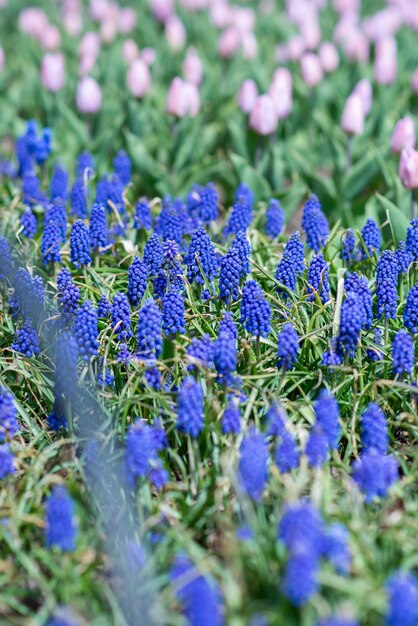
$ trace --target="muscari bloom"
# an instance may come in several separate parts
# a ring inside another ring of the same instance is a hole
[[[223,434],[237,434],[241,432],[241,415],[239,407],[235,401],[231,398],[229,401],[228,405],[225,409],[221,419],[221,426]]]
[[[0,280],[4,280],[12,274],[13,268],[13,264],[10,247],[8,241],[4,237],[0,237]]]
[[[59,199],[55,199],[53,203],[46,208],[44,222],[46,223],[50,220],[54,220],[58,225],[60,233],[60,238],[62,243],[65,243],[67,238],[67,218],[65,204],[63,200]]]
[[[353,356],[357,347],[364,319],[364,309],[361,301],[358,295],[350,290],[347,294],[341,308],[341,313],[339,333],[337,339],[337,353],[340,355],[345,355]]]
[[[396,460],[393,456],[381,454],[376,448],[372,448],[363,452],[353,466],[353,478],[360,488],[365,497],[365,502],[371,502],[377,497],[385,497],[388,490],[397,479],[398,473],[398,468]]]
[[[279,442],[277,445],[275,455],[275,462],[281,473],[286,473],[298,467],[300,458],[300,456],[295,439],[290,433],[284,430],[280,437]]]
[[[388,608],[385,622],[386,626],[416,626],[418,619],[418,586],[415,577],[410,573],[398,571],[390,577],[386,584],[386,588],[388,596]]]
[[[349,535],[346,527],[340,523],[333,523],[326,527],[322,540],[323,544],[322,550],[324,555],[332,564],[335,568],[337,572],[343,575],[348,573],[350,568],[352,559],[348,541]]]
[[[37,230],[37,221],[35,215],[30,208],[27,208],[25,212],[22,215],[20,221],[22,228],[22,235],[32,240],[36,234]]]
[[[414,334],[418,332],[418,282],[410,290],[407,297],[406,302],[405,308],[403,314],[403,321],[406,328]]]
[[[342,248],[340,254],[340,258],[350,264],[356,259],[355,249],[356,241],[354,232],[352,229],[348,229],[345,234],[342,243]]]
[[[195,381],[191,376],[182,382],[179,392],[177,404],[178,420],[177,425],[178,429],[185,432],[193,437],[197,437],[203,429],[204,425],[204,400],[203,391],[200,382]]]
[[[243,439],[240,449],[239,476],[240,485],[252,500],[257,501],[261,499],[267,477],[267,469],[268,451],[264,436],[253,428],[250,429]]]
[[[67,194],[68,180],[68,174],[66,170],[60,165],[57,162],[54,166],[50,187],[50,197],[52,201],[58,198],[64,200],[66,200],[68,193]]]
[[[242,184],[236,189],[235,198],[231,214],[227,225],[224,231],[224,235],[237,234],[242,231],[245,232],[252,222],[253,216],[253,193],[246,185]]]
[[[187,349],[186,357],[189,362],[188,369],[189,371],[193,371],[197,365],[200,367],[210,367],[213,360],[213,349],[214,347],[211,338],[207,335],[203,335],[201,339],[197,338],[193,338]]]
[[[110,317],[112,311],[112,307],[106,295],[102,295],[99,300],[97,305],[97,309],[98,317],[101,318],[105,318]]]
[[[406,247],[411,256],[413,261],[418,261],[418,219],[413,219],[410,224],[407,230],[406,243]]]
[[[106,215],[105,209],[102,205],[94,204],[91,210],[89,229],[89,236],[91,248],[96,251],[100,248],[105,248],[108,243],[108,237]]]
[[[302,227],[305,232],[307,239],[307,244],[314,252],[318,253],[321,248],[324,247],[330,231],[328,222],[322,210],[321,205],[316,195],[312,194],[305,204],[303,211],[302,222]]]
[[[407,247],[405,242],[400,241],[395,252],[396,261],[397,259],[399,273],[407,274],[410,265],[412,261],[412,257],[410,252]]]
[[[143,228],[148,231],[152,229],[152,220],[151,209],[149,203],[145,200],[141,200],[136,205],[134,217],[134,225],[136,229]]]
[[[145,262],[138,257],[135,257],[128,271],[128,297],[129,301],[132,306],[139,306],[146,290],[148,281],[149,269]]]
[[[84,265],[88,265],[91,263],[90,248],[90,242],[89,233],[87,228],[83,221],[79,218],[72,226],[70,238],[70,254],[71,262],[78,268]]]
[[[14,459],[13,453],[12,453],[8,444],[0,444],[0,480],[11,474],[15,472]]]
[[[204,228],[200,225],[194,233],[192,237],[189,249],[184,259],[187,266],[187,276],[190,283],[195,282],[202,285],[205,283],[205,277],[210,283],[217,273],[219,266],[217,256],[213,245]]]
[[[73,281],[70,273],[67,268],[62,268],[57,277],[58,296],[61,307],[61,310],[64,320],[68,321],[72,320],[78,308],[80,296],[80,291]]]
[[[317,294],[323,304],[328,301],[330,296],[328,278],[328,265],[321,253],[313,256],[308,269],[308,289],[310,293],[309,300],[315,300],[315,294]]]
[[[176,242],[180,247],[182,243],[184,231],[183,229],[184,225],[184,220],[178,209],[181,208],[175,203],[174,203],[170,197],[164,197],[163,205],[158,222],[158,231],[163,240],[171,240]]]
[[[163,262],[163,248],[158,234],[153,233],[145,245],[144,249],[144,253],[143,257],[144,261],[150,270],[150,275],[154,276],[158,274]]]
[[[278,336],[278,349],[277,353],[278,359],[277,365],[280,369],[282,367],[286,370],[292,369],[296,362],[299,349],[299,337],[291,322],[287,322],[282,328]]]
[[[362,315],[363,319],[362,324],[363,328],[368,329],[370,328],[373,320],[372,299],[372,295],[368,283],[367,278],[361,276],[355,272],[351,273],[347,273],[345,277],[344,284],[345,291],[348,295],[349,291],[357,294],[359,301],[359,305],[362,309]]]
[[[39,342],[37,333],[29,319],[27,319],[21,328],[17,330],[14,341],[12,344],[11,348],[17,352],[21,353],[28,357],[36,356],[40,354]]]
[[[161,425],[158,423],[152,426],[138,419],[129,427],[126,437],[125,462],[126,469],[129,482],[133,484],[136,478],[145,478],[149,473],[152,467],[157,462],[158,456],[158,452],[165,446],[165,436],[161,437]]]
[[[380,257],[377,264],[376,277],[376,291],[378,303],[378,315],[394,319],[396,318],[397,298],[397,289],[399,269],[398,263],[395,254],[389,250],[385,250]]]
[[[267,337],[270,331],[271,317],[271,310],[262,290],[256,281],[248,281],[245,285],[242,292],[241,313],[241,321],[248,333],[258,337]]]
[[[59,224],[54,219],[50,219],[45,222],[42,237],[41,247],[42,259],[45,264],[54,263],[61,263],[61,250],[60,252],[61,234]]]
[[[333,449],[337,449],[340,436],[339,417],[339,408],[338,403],[331,393],[327,390],[323,389],[318,396],[315,402],[314,407],[316,418],[316,422],[322,429],[326,438],[329,447]]]
[[[89,152],[85,151],[78,156],[76,166],[76,170],[77,176],[85,177],[87,174],[91,174],[94,169],[94,161],[92,156]]]
[[[148,298],[139,312],[137,332],[138,348],[138,356],[144,359],[157,358],[161,352],[162,346],[161,332],[162,316],[160,311],[154,300]]]
[[[18,424],[16,418],[17,413],[14,401],[14,397],[8,390],[1,386],[0,387],[0,442],[3,442],[5,438],[13,437],[18,432]]]
[[[238,289],[240,280],[242,263],[240,257],[238,249],[233,246],[232,245],[222,259],[220,267],[219,289],[220,297],[224,302],[228,302],[232,300],[236,300],[238,297]]]
[[[124,186],[127,186],[131,182],[132,174],[132,165],[131,161],[129,157],[125,151],[121,150],[115,157],[113,161],[114,170],[119,179]]]
[[[373,361],[378,361],[382,359],[383,355],[381,351],[376,347],[369,347],[366,352],[367,358]],[[378,328],[374,328],[374,342],[378,347],[382,346],[382,330]]]
[[[32,207],[38,204],[44,204],[46,201],[46,197],[40,186],[40,182],[35,173],[30,171],[25,173],[23,177],[22,183],[23,203],[28,206]]]
[[[383,412],[377,404],[372,401],[367,407],[362,415],[361,422],[362,426],[361,433],[361,441],[363,446],[363,450],[367,451],[373,448],[383,455],[387,452],[389,438],[388,437],[388,427],[386,417]]]
[[[208,574],[203,575],[199,574],[194,566],[187,556],[183,555],[178,555],[175,559],[170,574],[172,582],[175,586],[177,599],[180,601],[183,613],[186,618],[188,626],[224,626],[225,623],[223,615],[223,601],[221,591],[215,580]]]
[[[120,340],[124,341],[132,336],[131,327],[130,308],[127,296],[121,292],[117,292],[114,297],[112,305],[111,320],[113,332]]]
[[[235,372],[237,364],[237,352],[236,339],[229,332],[220,332],[218,337],[214,344],[213,357],[214,364],[218,375],[218,382],[227,385],[232,384],[234,380],[233,373]]]
[[[88,361],[90,357],[97,355],[98,351],[98,321],[97,310],[89,299],[88,301],[84,302],[77,311],[74,322],[74,334],[78,345],[80,357],[81,355],[84,360]]]
[[[366,252],[362,246],[360,252],[362,260],[364,260],[367,258],[367,253],[371,257],[378,254],[380,250],[382,239],[381,233],[379,228],[376,223],[373,219],[368,219],[361,232],[362,238],[367,251]]]
[[[237,250],[241,264],[240,277],[245,278],[250,272],[250,265],[249,258],[251,254],[251,248],[249,243],[246,237],[245,232],[241,231],[236,235],[232,245],[232,248]]]
[[[283,210],[279,201],[275,199],[271,199],[267,209],[266,216],[266,233],[269,237],[273,239],[279,236],[282,232],[285,220],[285,215]]]
[[[276,279],[289,290],[295,292],[297,279],[296,268],[294,262],[290,256],[283,255],[277,267],[275,275]],[[288,293],[283,289],[279,287],[278,291],[284,299],[288,299]]]
[[[81,219],[87,218],[87,206],[86,191],[83,178],[76,178],[73,184],[70,195],[71,213]]]
[[[305,267],[304,260],[304,246],[300,236],[300,234],[297,230],[289,239],[285,246],[283,254],[283,258],[291,260],[294,264],[296,273],[300,273],[304,271]]]
[[[411,375],[414,367],[415,361],[414,345],[412,336],[406,330],[400,330],[395,335],[392,348],[393,364],[393,372],[401,376],[407,374]]]
[[[162,324],[163,332],[167,336],[185,332],[185,314],[184,299],[182,293],[178,292],[174,289],[170,289],[163,297]]]
[[[63,551],[74,551],[76,546],[77,528],[74,503],[64,486],[55,486],[46,501],[45,510],[46,525],[45,530],[45,542],[48,547],[56,547]]]
[[[310,466],[315,467],[321,467],[326,461],[328,457],[328,444],[326,435],[323,429],[319,424],[315,424],[310,433],[306,446],[305,452]]]

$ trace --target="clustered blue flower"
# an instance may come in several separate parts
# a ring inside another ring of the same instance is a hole
[[[386,626],[416,626],[418,619],[418,585],[414,576],[408,572],[396,571],[389,579],[386,584],[386,588],[388,596],[388,608],[385,622]]]
[[[68,184],[68,180],[69,180],[67,171],[60,164],[56,163],[54,167],[51,179],[50,190],[50,197],[51,201],[52,201],[58,198],[63,200],[67,200],[68,191],[67,193]]]
[[[139,306],[141,302],[147,287],[149,268],[143,260],[138,257],[135,257],[128,271],[128,297],[129,301],[132,306]]]
[[[179,292],[172,288],[163,296],[162,325],[163,331],[165,335],[173,335],[177,333],[184,333],[186,329],[185,324],[185,313],[184,298],[181,292]]]
[[[225,434],[237,434],[241,432],[241,415],[239,407],[232,397],[228,403],[227,407],[226,407],[222,416],[221,423],[222,432]]]
[[[221,260],[220,268],[219,289],[220,296],[223,301],[227,303],[238,298],[238,290],[240,281],[242,265],[238,249],[232,245]]]
[[[210,282],[214,279],[218,271],[218,261],[214,247],[203,226],[199,226],[194,233],[192,237],[189,249],[184,259],[187,266],[187,276],[190,283],[205,284],[205,279]]]
[[[361,422],[362,427],[361,438],[363,450],[367,451],[374,448],[383,455],[386,454],[389,440],[388,435],[388,429],[387,420],[385,415],[377,403],[371,402],[363,413],[362,415]]]
[[[162,347],[161,329],[162,325],[162,315],[157,305],[154,300],[148,298],[139,312],[137,331],[138,349],[139,349],[138,356],[144,359],[156,358],[160,355]]]
[[[15,473],[14,457],[9,445],[9,444],[5,443],[0,445],[0,480],[11,474]]]
[[[103,205],[94,204],[91,210],[89,228],[89,236],[91,248],[96,251],[100,248],[105,248],[108,243],[108,233],[107,228],[106,213]]]
[[[137,230],[143,228],[148,231],[152,229],[152,220],[151,209],[148,201],[144,199],[140,201],[136,204],[134,218],[134,225]]]
[[[20,221],[22,228],[22,234],[29,239],[33,239],[36,234],[37,230],[37,223],[36,216],[30,208],[27,208],[21,217]]]
[[[418,282],[410,290],[407,296],[406,303],[403,315],[403,321],[406,328],[410,331],[415,334],[418,332]]]
[[[218,382],[225,385],[229,385],[233,383],[234,379],[233,373],[235,372],[237,365],[237,342],[236,338],[231,332],[229,326],[221,328],[217,339],[214,344],[213,355],[213,360],[218,376]]]
[[[340,258],[350,264],[356,259],[356,254],[355,250],[356,242],[354,231],[351,228],[346,231],[342,243],[342,248],[340,254]]]
[[[82,220],[78,219],[72,226],[70,238],[70,258],[72,263],[78,268],[84,265],[88,265],[91,263],[90,248],[90,241],[88,229]]]
[[[366,277],[362,276],[355,272],[352,273],[347,273],[345,277],[344,284],[345,291],[347,294],[351,292],[357,294],[359,301],[359,305],[362,309],[362,327],[369,330],[373,321],[372,296]]]
[[[190,376],[182,382],[178,395],[177,407],[178,417],[177,427],[181,431],[183,431],[193,437],[197,437],[202,432],[204,425],[204,401],[203,390],[200,383]]]
[[[64,486],[59,485],[54,487],[45,504],[45,542],[48,547],[56,547],[63,551],[70,552],[75,550],[77,535],[77,526],[74,503]]]
[[[394,337],[392,350],[393,360],[393,372],[396,374],[401,376],[405,374],[411,375],[415,364],[415,355],[413,338],[406,330],[399,330]]]
[[[193,338],[187,349],[187,360],[189,361],[188,370],[192,371],[196,369],[196,364],[200,367],[210,367],[213,360],[213,351],[214,347],[211,338],[207,335],[203,335],[202,338]]]
[[[127,186],[131,182],[132,174],[132,165],[131,161],[129,157],[125,151],[121,150],[115,157],[113,161],[114,170],[119,179],[124,186]]]
[[[253,195],[251,190],[246,185],[242,184],[237,188],[231,214],[227,225],[224,230],[225,235],[233,234],[237,235],[241,231],[245,232],[249,227],[253,218]]]
[[[72,321],[73,318],[78,308],[80,297],[80,292],[78,287],[74,283],[68,268],[62,268],[57,277],[58,296],[61,308],[62,315],[65,321]]]
[[[74,180],[70,193],[71,213],[76,216],[80,219],[87,219],[87,204],[86,191],[84,182],[84,178],[79,177]]]
[[[98,353],[98,321],[97,310],[91,301],[87,299],[80,307],[76,313],[74,321],[74,335],[77,342],[80,356],[81,356],[87,361]]]
[[[300,273],[304,271],[305,267],[304,254],[304,246],[299,232],[297,230],[289,239],[284,248],[283,257],[291,260],[294,264],[296,273]]]
[[[328,265],[321,253],[312,256],[312,259],[308,269],[308,287],[310,294],[309,299],[314,301],[316,293],[324,305],[329,299],[330,295],[329,291],[328,272]]]
[[[337,339],[337,352],[340,356],[343,355],[353,356],[357,347],[365,317],[364,312],[364,305],[357,293],[351,291],[347,293],[341,308],[341,313],[339,333]]]
[[[287,322],[282,328],[278,336],[278,349],[277,353],[278,359],[277,366],[286,370],[292,369],[296,362],[299,349],[299,337],[291,322]]]
[[[251,499],[258,502],[262,497],[267,477],[267,471],[268,449],[263,434],[252,427],[245,436],[240,447],[239,476],[241,486]]]
[[[382,241],[382,236],[379,227],[373,219],[368,219],[365,224],[361,232],[362,237],[364,245],[366,250],[362,246],[360,251],[361,257],[364,261],[366,259],[368,254],[370,257],[377,256],[380,250]]]
[[[145,263],[149,267],[151,276],[157,275],[162,266],[163,260],[163,248],[159,237],[157,233],[153,233],[145,245],[143,258]]]
[[[397,289],[399,269],[397,259],[394,253],[386,249],[381,255],[377,263],[376,278],[376,290],[378,305],[378,315],[387,318],[395,319],[397,306]]]
[[[112,329],[117,338],[124,341],[132,336],[131,325],[131,314],[129,301],[126,295],[121,292],[117,292],[114,297],[112,305],[111,317]]]
[[[257,337],[267,337],[270,331],[271,323],[271,310],[269,305],[259,284],[252,280],[247,282],[243,288],[242,294],[241,311],[241,320],[247,332]]]
[[[412,261],[418,261],[418,219],[413,219],[410,224],[407,230],[406,243],[406,247],[411,257]]]
[[[302,227],[305,232],[307,239],[307,244],[314,252],[318,253],[321,248],[324,247],[328,238],[330,231],[328,222],[324,214],[320,203],[316,195],[312,194],[305,204],[302,217]]]
[[[98,317],[101,318],[109,318],[112,312],[112,307],[106,295],[102,294],[98,302],[97,307]]]
[[[279,201],[275,199],[271,199],[268,206],[266,214],[266,234],[272,239],[279,237],[283,229],[285,221],[285,215],[283,210]]]
[[[40,349],[38,335],[30,320],[26,318],[26,320],[21,328],[17,330],[14,341],[11,346],[13,350],[23,354],[28,357],[36,356],[40,354]]]
[[[17,416],[17,412],[14,401],[13,395],[5,388],[0,385],[0,442],[3,442],[5,439],[13,437],[18,431],[18,425],[16,417]]]
[[[407,247],[405,241],[400,241],[397,248],[395,252],[395,256],[398,264],[398,269],[399,273],[407,274],[410,265],[412,261],[412,257],[410,252]]]
[[[42,260],[47,265],[51,263],[61,263],[61,252],[60,248],[61,238],[60,225],[53,219],[48,219],[44,225],[41,244]]]

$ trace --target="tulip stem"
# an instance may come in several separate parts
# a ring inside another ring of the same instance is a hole
[[[411,190],[411,220],[412,220],[416,218],[416,206],[415,189]]]
[[[349,135],[348,138],[347,143],[346,162],[347,170],[351,169],[352,164],[353,150],[353,135]]]

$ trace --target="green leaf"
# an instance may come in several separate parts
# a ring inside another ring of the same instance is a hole
[[[396,238],[398,242],[405,239],[407,229],[409,225],[409,220],[395,204],[377,192],[376,196],[378,200],[387,214],[390,221],[392,229]]]

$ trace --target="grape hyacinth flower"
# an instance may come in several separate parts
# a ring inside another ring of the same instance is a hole
[[[190,283],[205,284],[205,279],[210,283],[218,272],[218,261],[214,247],[204,228],[200,225],[194,233],[192,237],[189,249],[185,257],[185,262],[187,266],[187,276]]]
[[[246,236],[245,232],[241,231],[236,236],[231,247],[237,250],[240,260],[241,264],[240,277],[245,278],[250,272],[250,265],[249,258],[251,254],[251,248]]]
[[[29,319],[27,319],[24,323],[21,329],[17,330],[14,341],[12,344],[11,348],[17,352],[21,353],[28,357],[36,356],[40,354],[39,342],[37,333]]]
[[[364,310],[359,296],[355,292],[349,291],[341,307],[341,313],[339,333],[337,339],[337,353],[340,355],[354,356],[359,340],[364,318]]]
[[[161,331],[162,321],[162,315],[157,305],[154,300],[148,298],[139,312],[137,332],[138,348],[139,348],[138,357],[145,359],[156,358],[160,355],[162,347]]]
[[[37,221],[35,215],[30,208],[27,208],[21,217],[20,221],[22,228],[22,235],[32,240],[36,234],[37,230]]]
[[[378,361],[382,359],[383,355],[381,351],[376,347],[369,347],[366,354],[368,359],[374,361]],[[382,331],[378,328],[374,328],[374,342],[378,347],[382,346]]]
[[[318,396],[315,402],[314,407],[316,418],[316,422],[322,429],[327,440],[328,446],[332,449],[337,449],[340,437],[339,418],[339,408],[338,403],[331,393],[327,390],[323,389]]]
[[[14,437],[18,430],[18,425],[16,417],[17,415],[17,411],[14,402],[14,396],[4,387],[0,386],[0,442],[3,442],[7,438]]]
[[[294,437],[290,433],[285,430],[284,429],[276,448],[275,457],[275,462],[281,473],[287,473],[297,468],[299,464],[300,456]]]
[[[396,319],[397,297],[398,299],[397,289],[399,268],[395,254],[391,251],[385,250],[382,254],[378,261],[376,273],[376,290],[378,305],[378,316],[392,319]]]
[[[73,184],[70,195],[71,211],[72,215],[76,215],[80,219],[87,219],[87,206],[86,191],[84,181],[82,178],[76,178]]]
[[[267,468],[268,452],[266,443],[262,434],[251,427],[243,440],[240,449],[239,474],[239,482],[244,491],[252,500],[257,501],[261,499],[267,477]]]
[[[53,170],[50,187],[50,196],[51,202],[58,198],[66,201],[68,193],[67,191],[68,183],[68,174],[64,168],[60,164],[56,163]]]
[[[326,527],[323,537],[323,554],[335,568],[338,573],[344,575],[348,574],[351,565],[352,559],[348,541],[349,535],[346,527],[340,523],[333,523]]]
[[[407,230],[406,243],[406,247],[411,256],[412,261],[418,261],[418,219],[414,219],[410,221],[410,225]]]
[[[319,585],[318,577],[319,567],[319,561],[318,556],[315,552],[301,551],[290,555],[289,559],[286,565],[284,581],[284,592],[293,605],[299,607],[304,605],[317,590]]]
[[[328,265],[321,253],[313,256],[308,269],[308,289],[310,292],[309,300],[315,300],[315,294],[317,294],[323,305],[328,301],[330,296],[328,278]]]
[[[194,338],[187,349],[186,358],[189,363],[187,368],[190,371],[196,370],[196,366],[207,368],[211,366],[213,359],[213,351],[214,347],[211,338],[207,335],[203,335],[201,339]]]
[[[162,266],[163,260],[163,248],[160,241],[159,234],[153,233],[150,237],[144,248],[144,253],[143,257],[144,261],[149,268],[151,276],[156,276]]]
[[[183,431],[193,437],[197,437],[203,429],[204,425],[204,397],[202,388],[200,382],[195,381],[191,376],[183,381],[179,391],[177,405],[178,419],[177,426],[179,430]]]
[[[221,384],[228,385],[233,384],[234,380],[233,373],[235,372],[237,365],[237,352],[236,339],[227,332],[220,332],[218,337],[214,345],[213,360],[218,376],[218,382]]]
[[[88,151],[84,151],[78,156],[76,166],[76,172],[77,176],[84,178],[90,176],[94,170],[94,161],[92,155]]]
[[[376,403],[372,402],[367,407],[362,415],[361,422],[362,426],[361,435],[361,441],[363,446],[363,450],[367,451],[371,449],[375,449],[383,455],[386,454],[389,440],[388,433],[388,427],[386,417],[384,413]]]
[[[13,268],[13,264],[11,252],[10,247],[8,241],[4,237],[0,237],[0,280],[4,280],[12,274]]]
[[[283,229],[284,224],[285,220],[285,215],[283,210],[279,201],[275,199],[271,199],[267,209],[266,216],[266,234],[272,239],[279,237]]]
[[[67,237],[67,218],[65,204],[61,199],[55,199],[53,203],[46,208],[45,215],[45,224],[50,220],[54,220],[58,225],[60,233],[61,242],[65,244]]]
[[[248,202],[248,197],[245,195],[240,195],[235,199],[230,217],[227,225],[224,230],[224,235],[227,236],[231,234],[237,235],[240,231],[244,232],[248,229],[253,219],[253,213],[252,202]]]
[[[270,331],[271,321],[271,310],[262,290],[256,281],[248,281],[245,285],[242,292],[241,315],[241,321],[248,333],[257,337],[267,337]]]
[[[305,232],[307,239],[307,244],[314,252],[318,253],[321,248],[324,247],[330,231],[328,222],[323,212],[319,201],[316,195],[312,194],[305,204],[303,211],[302,222],[302,227]]]
[[[345,234],[342,243],[342,248],[340,254],[340,258],[345,261],[349,264],[356,260],[356,256],[355,249],[356,241],[354,232],[352,229],[348,229]]]
[[[35,173],[30,171],[25,173],[23,177],[22,183],[23,203],[28,206],[32,207],[38,204],[44,204],[46,201],[46,197],[40,186],[40,182]]]
[[[41,245],[42,259],[46,265],[53,263],[61,263],[61,250],[60,252],[61,234],[59,224],[52,218],[45,222]]]
[[[418,282],[410,290],[407,297],[406,302],[405,308],[403,314],[403,318],[404,326],[411,332],[415,334],[418,333]]]
[[[328,457],[328,443],[327,438],[322,428],[319,424],[316,424],[311,431],[307,443],[305,451],[309,465],[313,467],[321,467],[326,461]]]
[[[360,457],[353,465],[353,478],[360,488],[365,497],[365,501],[368,503],[372,501],[377,497],[385,497],[389,488],[397,481],[398,469],[396,460],[393,456],[387,455],[383,455],[373,447],[371,449],[362,453]]]
[[[347,294],[351,292],[357,294],[359,298],[359,304],[362,309],[362,316],[363,318],[362,327],[367,330],[371,327],[373,319],[372,300],[372,295],[366,277],[361,276],[355,272],[345,274],[344,287]]]
[[[220,296],[223,301],[227,303],[238,298],[238,290],[240,279],[242,265],[238,249],[232,245],[222,259],[220,267],[219,290]]]
[[[231,398],[229,401],[228,405],[225,409],[221,419],[221,426],[223,434],[237,434],[241,432],[241,415],[239,407],[235,401]]]
[[[416,626],[418,618],[418,586],[415,577],[409,573],[398,571],[390,577],[386,584],[388,596],[388,610],[385,622],[386,626]]]
[[[168,336],[178,333],[185,333],[186,329],[185,324],[185,314],[184,299],[182,294],[171,288],[164,296],[163,299],[162,326],[164,334]]]
[[[15,473],[14,458],[13,453],[12,453],[8,444],[0,444],[0,480],[11,474]]]
[[[218,193],[213,183],[209,183],[205,186],[199,186],[197,190],[198,199],[196,199],[194,209],[198,217],[203,223],[208,224],[212,221],[216,221],[218,214]]]
[[[128,271],[128,297],[129,301],[132,306],[139,306],[146,290],[148,281],[149,269],[145,262],[138,257],[135,257]]]
[[[132,175],[132,165],[131,161],[129,157],[125,151],[121,150],[115,157],[113,161],[114,170],[119,179],[124,186],[128,186],[131,181]]]
[[[305,267],[304,258],[304,246],[300,236],[300,234],[297,230],[289,239],[285,246],[283,254],[283,258],[285,258],[292,261],[295,267],[296,273],[300,273],[304,271]]]
[[[393,362],[393,372],[400,376],[407,374],[411,375],[414,367],[415,361],[414,344],[411,336],[406,330],[400,330],[395,335],[392,348]]]
[[[91,301],[87,299],[80,307],[77,311],[74,322],[74,334],[78,345],[80,357],[81,355],[85,361],[88,361],[90,357],[97,355],[98,351],[98,321],[97,310]]]
[[[398,264],[398,269],[399,273],[407,274],[410,265],[412,261],[411,253],[408,250],[404,241],[400,241],[397,248],[395,252],[395,256]]]
[[[291,322],[287,322],[282,328],[278,336],[278,349],[277,353],[278,359],[277,366],[286,370],[292,369],[296,362],[299,349],[299,337]]]
[[[77,534],[77,527],[74,503],[64,486],[55,486],[46,501],[45,510],[46,525],[45,530],[45,542],[48,547],[56,547],[63,551],[70,552],[75,550]]]
[[[70,254],[71,262],[78,268],[84,265],[88,265],[91,263],[90,248],[90,242],[89,233],[87,228],[83,221],[80,219],[73,224],[70,237]]]
[[[165,445],[165,434],[159,422],[151,426],[138,418],[130,427],[127,433],[126,438],[125,464],[129,482],[133,485],[136,478],[145,478],[149,473],[152,467],[158,461],[158,453]]]
[[[150,206],[147,200],[141,200],[136,205],[134,217],[134,225],[136,229],[143,228],[148,231],[152,229],[152,218]]]
[[[106,295],[102,295],[99,300],[97,305],[97,309],[98,317],[101,318],[107,318],[111,316],[112,311],[112,307]]]
[[[377,256],[380,250],[382,239],[381,233],[379,228],[376,223],[373,219],[368,219],[361,232],[362,237],[366,251],[362,246],[360,251],[362,260],[367,259],[367,255],[372,257]]]
[[[73,281],[70,273],[67,268],[62,268],[57,277],[58,296],[61,307],[62,316],[67,322],[72,320],[78,308],[80,296],[80,291]]]
[[[276,270],[275,276],[277,280],[289,290],[293,292],[296,290],[297,276],[296,271],[296,267],[291,257],[284,254],[281,260],[280,260]],[[278,286],[278,291],[285,300],[288,298],[288,294],[285,290]]]
[[[111,319],[112,327],[114,333],[118,339],[125,341],[132,336],[131,326],[130,309],[129,302],[127,296],[121,292],[117,292],[114,297],[112,305]]]
[[[219,326],[219,335],[226,334],[236,341],[238,340],[238,329],[236,324],[230,312],[224,312],[221,320]]]
[[[106,215],[103,205],[94,204],[91,210],[89,229],[89,237],[92,250],[97,251],[101,248],[105,248],[108,244],[108,237]]]

